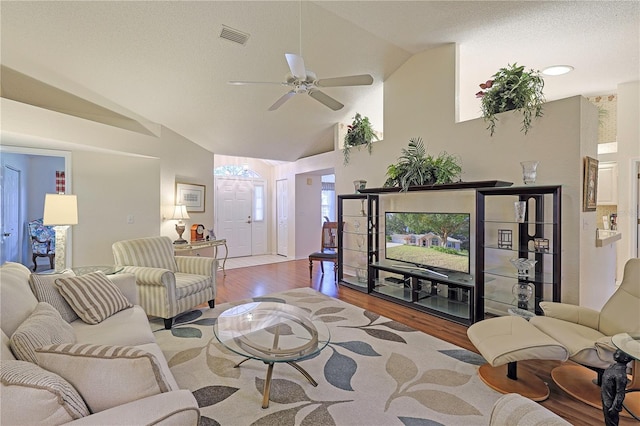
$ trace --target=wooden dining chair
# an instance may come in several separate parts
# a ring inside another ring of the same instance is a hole
[[[322,273],[324,275],[324,270],[323,261],[329,261],[334,263],[334,275],[337,279],[338,256],[337,253],[337,232],[338,222],[325,221],[322,228],[321,246],[320,250],[309,255],[309,262],[310,278],[312,278],[313,265],[313,261],[319,261]]]

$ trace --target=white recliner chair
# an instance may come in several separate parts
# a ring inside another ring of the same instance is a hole
[[[568,349],[570,360],[582,365],[564,364],[555,368],[551,374],[555,383],[566,392],[579,400],[595,407],[601,408],[600,387],[593,383],[594,379],[600,386],[603,371],[614,363],[613,355],[616,349],[611,341],[611,337],[619,333],[640,334],[640,258],[634,258],[627,261],[622,282],[617,290],[599,311],[584,307],[554,302],[539,302],[545,315],[532,318],[529,322]],[[633,374],[640,374],[638,370]]]

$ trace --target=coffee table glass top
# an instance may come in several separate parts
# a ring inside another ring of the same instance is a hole
[[[620,333],[612,337],[612,342],[616,347],[635,359],[640,361],[640,334],[636,335],[632,335],[628,333]]]
[[[252,302],[227,309],[219,316],[214,327],[214,332],[217,339],[229,349],[237,354],[269,363],[298,361],[313,356],[324,348],[328,344],[330,336],[329,330],[324,322],[312,316],[306,311],[290,304],[273,302]]]

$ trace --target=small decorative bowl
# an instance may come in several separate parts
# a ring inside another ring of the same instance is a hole
[[[513,258],[509,260],[513,266],[518,270],[518,277],[526,278],[530,276],[530,270],[532,270],[537,262],[537,260],[533,260],[525,258]]]

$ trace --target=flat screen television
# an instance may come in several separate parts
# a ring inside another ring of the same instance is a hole
[[[398,212],[385,212],[385,258],[390,261],[396,261],[400,267],[412,265],[445,274],[452,271],[470,274],[470,213]]]

